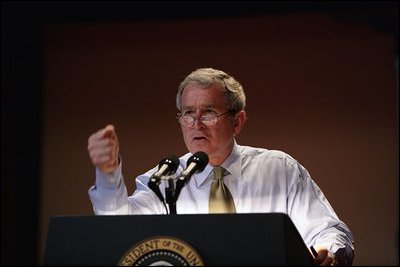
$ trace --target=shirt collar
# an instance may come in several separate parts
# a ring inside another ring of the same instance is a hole
[[[236,140],[234,140],[234,145],[231,153],[228,157],[221,165],[223,167],[237,180],[241,180],[241,154],[239,148],[239,147],[236,142]],[[203,171],[204,172],[194,174],[192,178],[196,180],[196,186],[199,188],[205,181],[208,178],[214,167],[212,165],[208,164]]]

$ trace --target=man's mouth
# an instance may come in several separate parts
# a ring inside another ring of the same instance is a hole
[[[192,140],[197,141],[206,140],[206,138],[202,136],[197,136],[192,138],[194,139]]]

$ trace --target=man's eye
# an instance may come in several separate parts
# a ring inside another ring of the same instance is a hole
[[[193,114],[195,112],[191,111],[185,111],[181,114],[185,115],[189,115],[189,116]]]
[[[205,110],[203,114],[206,115],[211,115],[209,114],[213,115],[217,113],[215,111],[210,109],[211,110]]]
[[[214,119],[216,117],[215,113],[206,113],[208,114],[203,114],[202,117],[203,119],[210,120]]]

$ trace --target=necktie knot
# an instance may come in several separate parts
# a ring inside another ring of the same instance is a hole
[[[214,173],[214,180],[211,186],[210,192],[209,205],[209,213],[235,213],[235,208],[233,199],[229,190],[223,182],[223,177],[226,170],[221,166],[216,166],[213,171]]]
[[[225,169],[221,166],[217,166],[213,169],[214,175],[214,179],[217,180],[221,181],[222,183],[224,171]]]

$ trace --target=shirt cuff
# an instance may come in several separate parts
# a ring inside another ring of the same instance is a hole
[[[106,173],[102,171],[98,168],[96,166],[96,187],[105,189],[118,188],[119,183],[122,175],[122,160],[120,160],[117,168],[114,172],[108,173]]]

